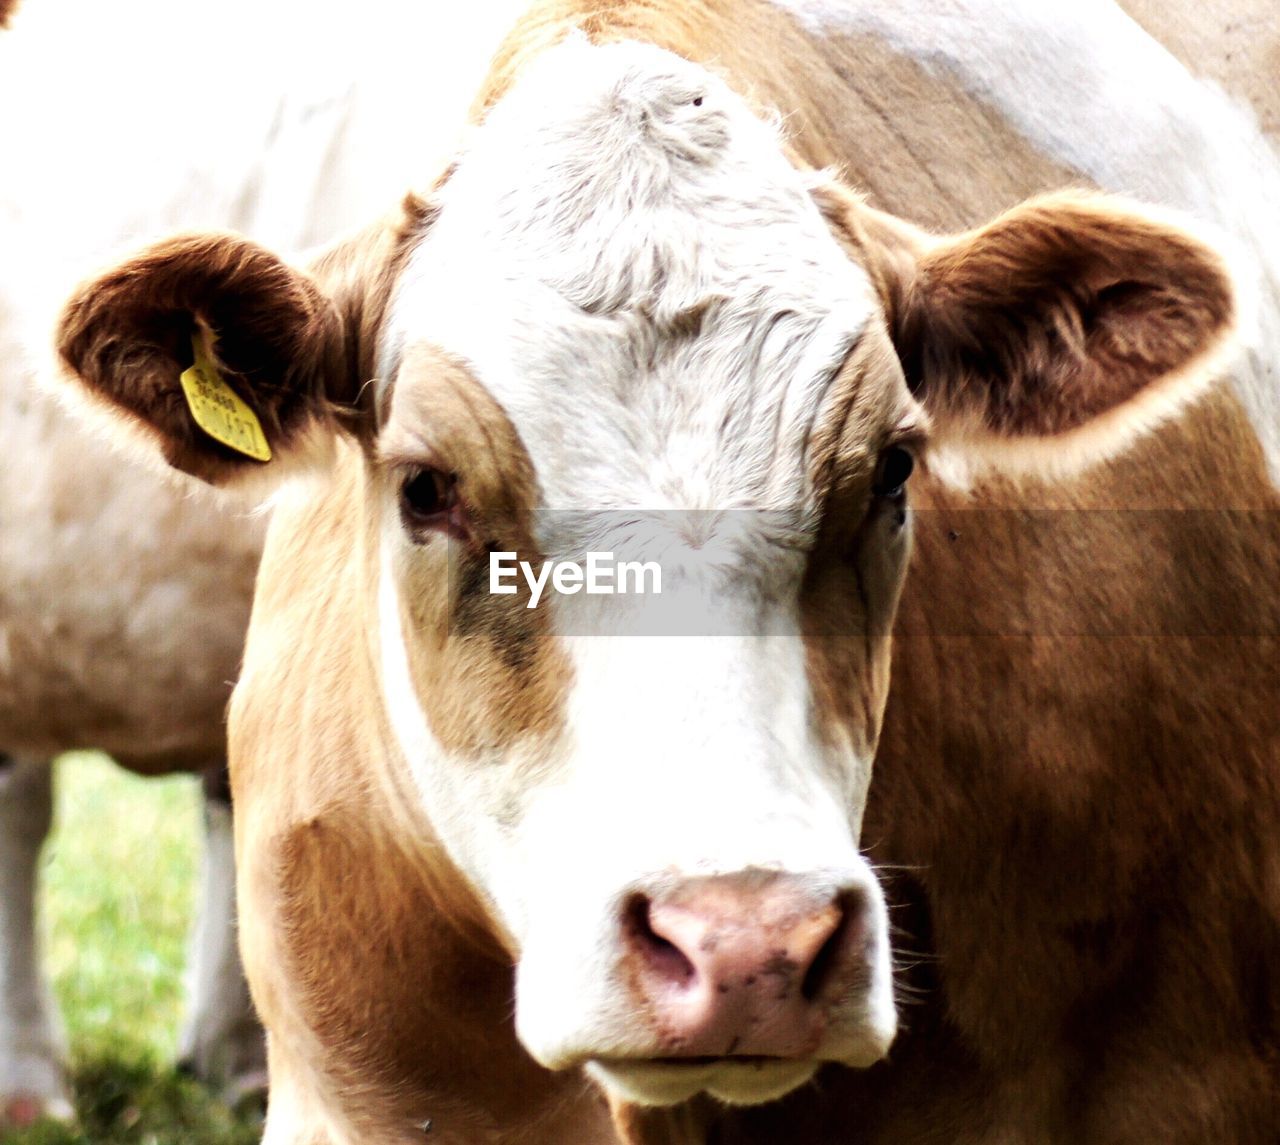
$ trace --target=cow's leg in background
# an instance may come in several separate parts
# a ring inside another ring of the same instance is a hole
[[[73,1113],[62,1065],[62,1037],[50,993],[39,967],[35,913],[35,900],[39,855],[52,821],[52,769],[46,760],[22,760],[0,754],[0,1128],[28,1123],[43,1114],[68,1119]]]
[[[179,1042],[179,1061],[184,1067],[220,1092],[233,1105],[265,1096],[267,1076],[264,1033],[254,1010],[240,962],[235,915],[235,877],[231,801],[225,762],[203,773],[205,840],[198,911],[188,949],[188,1014]]]

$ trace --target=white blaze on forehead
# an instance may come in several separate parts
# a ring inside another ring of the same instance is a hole
[[[534,462],[542,503],[551,509],[805,507],[809,492],[803,451],[829,382],[875,309],[871,282],[836,243],[783,150],[778,133],[707,70],[651,46],[628,43],[595,48],[579,36],[544,54],[489,115],[442,190],[439,213],[411,259],[393,313],[382,369],[389,376],[404,345],[425,340],[464,360],[509,416]],[[528,896],[506,884],[566,859],[550,842],[581,836],[556,817],[617,805],[617,789],[657,798],[683,773],[689,798],[647,815],[672,827],[672,838],[654,839],[645,825],[608,824],[598,853],[616,856],[617,865],[600,865],[601,898],[657,868],[704,870],[706,864],[860,868],[855,845],[869,761],[819,742],[794,604],[803,564],[794,552],[753,561],[799,517],[729,514],[691,541],[680,513],[657,517],[635,532],[608,514],[595,547],[642,560],[658,552],[705,613],[725,612],[724,636],[683,642],[658,636],[618,641],[607,634],[633,618],[613,597],[566,642],[575,666],[566,742],[554,789],[542,797],[539,770],[512,756],[493,789],[458,801],[474,813],[505,783],[523,843],[484,835],[490,828],[458,823],[458,847],[479,856],[527,845],[521,862],[507,866],[480,857],[463,866],[494,895],[513,933],[524,931]],[[582,559],[581,536],[572,514],[539,515],[540,547],[548,558]],[[699,822],[717,787],[735,798],[723,834]],[[608,730],[624,726],[640,698],[652,736],[615,744]],[[421,725],[403,739],[411,759],[431,758],[430,737]],[[393,718],[416,708],[407,685],[391,701]],[[394,590],[384,572],[385,628],[395,625]],[[429,765],[418,774],[425,790],[442,782]],[[673,661],[687,666],[696,689],[675,678]],[[671,779],[653,782],[660,765],[673,768]],[[782,637],[773,643],[748,636],[762,631]],[[632,546],[612,525],[642,538]]]
[[[385,366],[405,343],[425,339],[464,359],[507,412],[531,455],[546,505],[553,507],[693,507],[798,503],[804,492],[803,447],[825,385],[874,309],[870,281],[839,249],[783,151],[776,126],[762,121],[713,74],[652,46],[628,43],[595,48],[576,36],[536,61],[476,132],[441,195],[442,211],[411,260],[394,313]]]
[[[440,211],[412,257],[395,304],[380,371],[389,378],[404,347],[423,340],[463,360],[509,416],[534,464],[542,504],[552,509],[806,508],[806,443],[832,376],[876,309],[870,282],[837,245],[782,148],[776,126],[761,121],[710,72],[638,43],[596,47],[577,37],[545,54],[488,116],[440,193]],[[392,720],[445,844],[493,904],[521,952],[517,1020],[522,1039],[543,1063],[569,1064],[583,1048],[622,1046],[635,1023],[618,980],[621,902],[637,887],[656,894],[661,880],[758,868],[796,872],[829,891],[856,884],[867,896],[877,946],[872,1008],[881,1033],[893,1024],[882,900],[856,844],[870,761],[820,736],[796,609],[803,559],[777,542],[799,515],[721,514],[704,530],[677,514],[603,514],[594,549],[616,549],[621,559],[649,559],[656,550],[705,615],[723,616],[726,636],[618,636],[645,598],[577,597],[583,629],[572,630],[566,607],[553,613],[574,669],[560,742],[524,745],[480,766],[446,758],[426,726],[404,662],[388,536],[383,571],[383,666]],[[553,559],[582,559],[581,517],[555,512],[538,515],[539,548]],[[416,384],[410,369],[395,384]]]
[[[1280,197],[1280,160],[1260,131],[1253,113],[1236,105],[1216,87],[1198,80],[1110,0],[1081,0],[1065,7],[1036,0],[954,0],[943,6],[932,0],[773,0],[820,35],[875,36],[926,68],[945,74],[960,89],[998,111],[1039,153],[1071,166],[1105,190],[1124,193],[1188,211],[1218,230],[1205,238],[1228,253],[1239,292],[1240,332],[1247,354],[1230,379],[1266,451],[1273,481],[1280,486],[1280,391],[1273,373],[1280,349],[1280,217],[1273,206]],[[957,170],[970,170],[958,155]]]

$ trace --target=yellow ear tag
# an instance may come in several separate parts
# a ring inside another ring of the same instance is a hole
[[[263,462],[271,461],[271,451],[256,414],[222,378],[198,331],[193,336],[194,364],[180,375],[180,382],[194,420],[203,431],[218,442],[248,457]]]

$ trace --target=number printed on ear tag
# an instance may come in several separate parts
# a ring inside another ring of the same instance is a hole
[[[255,460],[266,462],[271,460],[271,450],[256,414],[222,378],[198,331],[193,337],[195,363],[180,375],[180,383],[195,422],[208,435],[225,446]]]

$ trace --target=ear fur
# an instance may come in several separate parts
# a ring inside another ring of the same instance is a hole
[[[1100,196],[1065,193],[1032,200],[979,230],[940,242],[922,258],[896,333],[909,386],[949,409],[977,413],[983,425],[999,436],[1049,436],[1073,430],[1137,397],[1146,387],[1204,358],[1230,331],[1235,316],[1231,280],[1221,259],[1194,237]],[[999,377],[998,389],[986,382]]]
[[[90,396],[123,413],[154,442],[170,465],[211,483],[224,484],[259,465],[207,436],[193,420],[177,379],[193,360],[192,337],[200,328],[213,334],[215,355],[224,378],[257,415],[273,452],[286,451],[325,410],[327,400],[343,401],[350,396],[341,324],[336,309],[307,273],[291,268],[270,252],[238,236],[226,234],[175,235],[78,289],[64,308],[58,327],[57,349],[64,366],[76,375]]]
[[[1070,190],[1033,199],[976,231],[936,238],[828,188],[819,195],[829,219],[838,214],[879,288],[908,385],[930,412],[937,440],[975,455],[980,463],[1016,470],[1070,470],[1120,450],[1134,435],[1177,412],[1209,382],[1231,344],[1236,309],[1231,276],[1222,257],[1173,216],[1123,199]]]
[[[264,248],[231,234],[184,235],[165,240],[80,288],[64,307],[56,343],[63,364],[94,403],[128,424],[173,467],[213,484],[245,486],[261,473],[270,484],[300,463],[314,467],[328,457],[329,432],[337,427],[362,438],[376,422],[370,407],[383,387],[372,385],[377,337],[401,269],[418,235],[432,222],[432,203],[410,194],[399,211],[316,255],[309,271],[295,269]],[[193,361],[192,335],[208,331],[223,379],[256,412],[274,456],[266,467],[218,443],[195,425],[178,378]]]

